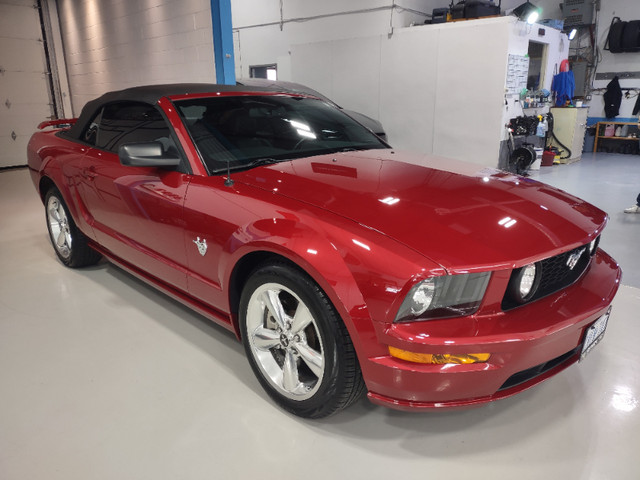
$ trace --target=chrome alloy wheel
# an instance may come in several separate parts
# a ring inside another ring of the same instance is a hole
[[[69,222],[64,208],[59,199],[55,195],[51,195],[47,203],[47,220],[49,224],[49,231],[52,242],[58,252],[62,257],[67,258],[71,257],[72,239]]]
[[[253,292],[248,303],[246,322],[250,350],[258,366],[266,378],[281,394],[290,399],[298,401],[308,399],[314,395],[322,382],[325,366],[325,359],[322,341],[317,324],[308,307],[292,290],[278,283],[265,283]]]

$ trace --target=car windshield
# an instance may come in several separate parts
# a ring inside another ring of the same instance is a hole
[[[176,101],[175,104],[210,173],[214,174],[224,172],[228,168],[235,170],[244,169],[263,164],[304,157],[345,151],[389,148],[381,140],[364,127],[339,110],[318,99],[281,95],[258,95],[254,96],[236,96],[212,97]]]

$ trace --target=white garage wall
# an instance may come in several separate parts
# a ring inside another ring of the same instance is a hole
[[[547,27],[529,26],[511,16],[464,22],[418,26],[396,30],[391,38],[387,35],[295,45],[291,49],[293,80],[316,88],[340,104],[379,119],[385,127],[393,147],[420,151],[494,167],[498,165],[500,143],[506,136],[505,124],[509,118],[522,114],[522,109],[510,99],[509,107],[505,106],[505,83],[508,54],[526,55],[530,40],[549,44],[544,87],[550,88],[553,71],[558,69],[561,60],[567,57],[569,43],[565,34]],[[541,27],[545,34],[538,34]]]
[[[241,77],[249,77],[249,66],[278,63],[278,78],[282,80],[292,80],[289,68],[289,58],[291,45],[340,39],[364,37],[390,33],[393,28],[405,27],[414,22],[423,23],[426,16],[415,12],[431,12],[433,7],[426,6],[431,3],[438,4],[438,0],[331,0],[316,1],[294,0],[264,0],[257,2],[242,0],[232,0],[232,9],[236,46],[236,76]]]
[[[640,71],[640,53],[625,53],[613,54],[603,49],[605,44],[612,18],[616,16],[620,17],[623,21],[640,20],[640,3],[636,0],[608,0],[602,2],[598,27],[598,45],[601,50],[602,58],[598,65],[597,72],[623,72],[627,71],[636,72]],[[598,92],[591,100],[589,116],[594,117],[605,117],[602,92]],[[619,117],[632,117],[632,112],[637,98],[626,99],[623,97]],[[620,79],[621,88],[633,88],[640,89],[640,79]],[[611,80],[597,80],[593,82],[595,88],[605,88]]]
[[[397,29],[391,38],[387,35],[292,46],[292,75],[295,81],[313,86],[339,103],[381,120],[394,147],[471,161],[496,167],[500,140],[509,33],[516,19],[499,18],[475,21]]]
[[[138,85],[180,82],[215,82],[214,60],[210,6],[210,0],[58,0],[58,8],[74,114],[78,115],[83,104],[105,92]]]

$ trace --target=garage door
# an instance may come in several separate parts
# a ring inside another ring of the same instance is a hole
[[[42,36],[38,11],[34,6],[34,0],[0,0],[0,167],[6,167],[26,164],[26,147],[29,139],[38,123],[50,117],[52,113],[49,97],[43,45],[41,40]]]

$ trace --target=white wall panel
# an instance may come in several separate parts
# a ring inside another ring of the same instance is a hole
[[[439,29],[416,29],[398,30],[391,39],[382,42],[380,81],[380,118],[393,145],[399,148],[431,153],[432,149],[436,88],[436,64]]]
[[[317,43],[300,45],[292,45],[291,50],[292,61],[291,65],[292,79],[296,82],[298,82],[313,88],[329,97],[333,94],[333,50],[332,46],[335,42],[321,42]]]
[[[538,27],[528,27],[512,18],[503,17],[466,22],[397,29],[391,37],[385,35],[356,39],[347,39],[292,46],[292,77],[294,81],[308,84],[332,98],[344,107],[360,111],[381,121],[393,146],[494,167],[498,165],[498,156],[506,118],[522,112],[505,111],[505,84],[508,53],[525,54],[531,35],[550,43],[547,70],[551,72],[567,52],[566,36],[556,31],[548,31],[544,37],[538,37]],[[552,81],[548,76],[545,86]]]
[[[232,15],[234,28],[280,21],[280,0],[261,0],[257,1],[239,0],[232,0]]]
[[[392,3],[390,0],[350,0],[346,1],[342,0],[304,1],[300,1],[284,0],[284,14],[286,18],[296,18],[330,14],[341,12],[359,10],[363,10],[380,7],[390,7]]]
[[[426,18],[398,8],[392,11],[392,0],[331,0],[320,2],[312,2],[301,0],[283,0],[283,18],[285,22],[281,30],[279,1],[252,2],[244,0],[232,0],[233,28],[237,31],[234,40],[236,51],[236,69],[240,77],[249,77],[250,66],[270,64],[289,55],[292,45],[352,38],[370,37],[390,33],[390,26],[399,27],[407,26],[414,21],[420,23]],[[406,2],[395,2],[410,8],[418,7],[425,2],[421,0],[410,0]],[[250,26],[259,25],[273,21],[277,24],[260,27],[246,28]],[[374,9],[367,13],[347,14],[349,12]],[[325,18],[313,18],[320,15],[332,15]],[[374,10],[381,7],[385,9]]]
[[[289,43],[289,37],[281,34],[278,26],[271,26],[262,28],[253,28],[241,30],[235,33],[234,38],[235,45],[239,45],[239,51],[240,55],[236,54],[235,59],[236,65],[237,77],[249,78],[249,67],[252,65],[263,65],[276,63],[278,56],[288,55],[292,44]]]
[[[442,156],[497,166],[500,134],[502,130],[502,112],[504,104],[504,89],[508,56],[509,24],[502,19],[458,23],[440,29],[437,59],[437,90],[434,122],[433,153]]]
[[[367,37],[357,39],[341,44],[333,43],[333,59],[331,99],[340,105],[359,112],[374,118],[379,118],[379,103],[371,99],[378,99],[380,94],[381,48],[381,37]]]

